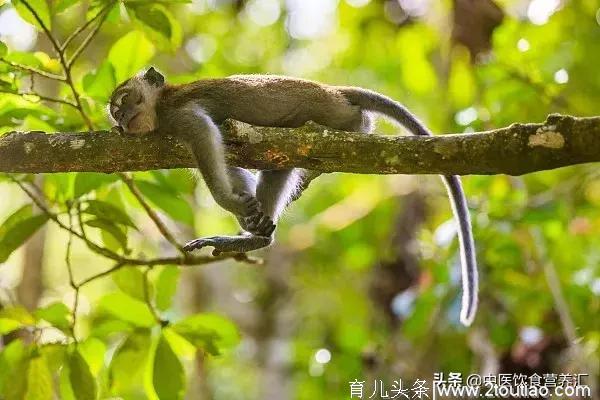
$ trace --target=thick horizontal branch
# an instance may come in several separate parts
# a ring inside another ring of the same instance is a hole
[[[222,128],[229,162],[236,166],[260,169],[278,169],[298,167],[328,172],[343,172],[377,174],[505,174],[516,175],[583,163],[600,161],[600,117],[583,118],[555,115],[550,115],[544,124],[514,124],[508,127],[480,133],[444,135],[428,137],[367,135],[334,130],[311,123],[299,128],[276,128],[256,127],[234,121],[227,121]],[[111,172],[193,167],[194,161],[185,147],[168,134],[155,133],[142,136],[121,136],[103,131],[88,133],[63,133],[47,134],[42,132],[12,133],[0,137],[0,172],[31,173],[79,171]]]

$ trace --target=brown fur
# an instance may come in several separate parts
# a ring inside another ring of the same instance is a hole
[[[169,122],[170,110],[179,108],[191,101],[200,106],[217,124],[228,118],[234,119],[254,125],[278,127],[298,127],[310,120],[335,129],[348,130],[358,130],[364,123],[361,108],[350,103],[347,99],[336,87],[305,80],[287,77],[264,75],[244,75],[218,79],[209,79],[181,85],[166,85],[160,94],[157,106],[159,124]]]

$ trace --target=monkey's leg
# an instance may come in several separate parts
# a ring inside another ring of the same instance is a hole
[[[189,251],[206,247],[214,247],[213,255],[217,255],[223,252],[246,252],[262,248],[271,244],[272,240],[271,235],[275,227],[270,218],[261,211],[259,214],[247,217],[237,216],[239,222],[243,229],[253,234],[244,234],[236,236],[216,236],[196,239],[189,242],[184,246],[184,250]],[[256,176],[249,171],[242,168],[234,167],[228,167],[227,171],[229,176],[233,191],[239,193],[249,193],[254,196],[256,192],[257,181]]]
[[[275,227],[271,220],[262,211],[262,207],[259,202],[260,213],[250,216],[236,216],[242,229],[248,232],[265,236],[269,236]],[[256,192],[257,180],[255,175],[251,172],[245,169],[237,167],[228,167],[228,172],[233,189],[234,192],[241,193],[249,193],[255,196]]]
[[[302,171],[298,169],[288,169],[286,170],[265,170],[258,173],[258,180],[256,192],[257,199],[261,205],[262,212],[271,218],[275,223],[285,208],[299,189],[302,181]]]

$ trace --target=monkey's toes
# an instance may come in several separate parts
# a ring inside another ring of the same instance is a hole
[[[273,232],[275,230],[276,226],[271,219],[271,218],[265,215],[260,220],[256,229],[256,234],[260,236],[270,236]]]
[[[212,239],[210,238],[198,238],[200,239],[195,239],[188,242],[183,246],[183,250],[188,252],[208,246],[213,246],[214,244]]]
[[[273,232],[275,230],[275,226],[273,222],[270,217],[261,212],[251,217],[248,217],[246,224],[246,230],[251,233],[255,235],[262,236],[270,236]]]

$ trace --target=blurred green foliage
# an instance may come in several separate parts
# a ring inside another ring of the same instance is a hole
[[[540,361],[530,371],[596,373],[600,348],[600,176],[592,164],[522,176],[474,176],[463,179],[472,211],[481,275],[481,307],[473,328],[461,328],[457,318],[460,300],[457,246],[445,195],[436,178],[325,175],[312,185],[280,224],[278,242],[266,255],[266,267],[253,268],[228,262],[215,268],[200,266],[196,272],[171,265],[148,267],[126,266],[81,288],[79,313],[75,313],[67,268],[73,268],[77,283],[112,267],[54,225],[48,224],[41,307],[27,311],[15,298],[21,260],[17,249],[49,220],[18,191],[14,181],[31,182],[32,176],[0,177],[3,202],[0,212],[0,333],[6,337],[0,352],[0,398],[71,399],[119,398],[202,399],[264,399],[269,390],[281,389],[277,398],[312,399],[348,398],[350,380],[430,379],[435,371],[478,372],[491,357],[506,372],[518,365],[514,351],[528,344],[524,332],[538,332]],[[67,131],[110,128],[104,107],[114,86],[150,64],[158,66],[174,83],[239,73],[277,73],[374,89],[403,102],[437,132],[472,132],[523,122],[540,122],[552,111],[580,116],[600,114],[600,4],[595,0],[566,0],[540,25],[527,20],[527,0],[499,1],[507,15],[492,37],[492,51],[474,63],[465,47],[451,43],[452,1],[426,2],[425,14],[390,17],[390,1],[210,1],[0,0],[0,17],[14,9],[24,22],[10,22],[36,26],[28,46],[0,28],[0,133],[16,130]],[[46,174],[40,192],[65,225],[78,227],[116,254],[158,256],[170,251],[119,176],[91,173]],[[183,237],[236,231],[235,219],[216,208],[206,190],[182,170],[134,173],[134,183],[156,212]],[[54,78],[66,72],[27,3],[60,44],[67,41],[66,60],[78,55],[70,70],[72,86]],[[415,212],[402,195],[418,193],[426,205],[425,218],[409,226],[399,226],[400,216]],[[85,34],[71,41],[68,36],[87,21],[101,28],[81,54],[76,54]],[[413,255],[402,252],[392,238],[405,229],[414,231]],[[382,300],[377,288],[383,279],[392,286],[393,299]],[[228,293],[203,292],[204,284],[216,282]],[[401,267],[416,258],[419,271],[402,274]],[[570,342],[579,351],[570,364],[564,356]],[[397,129],[382,120],[376,130],[395,135]],[[320,348],[332,355],[325,363],[314,357]],[[401,275],[387,280],[384,265]],[[64,250],[73,246],[72,260],[65,262]]]

